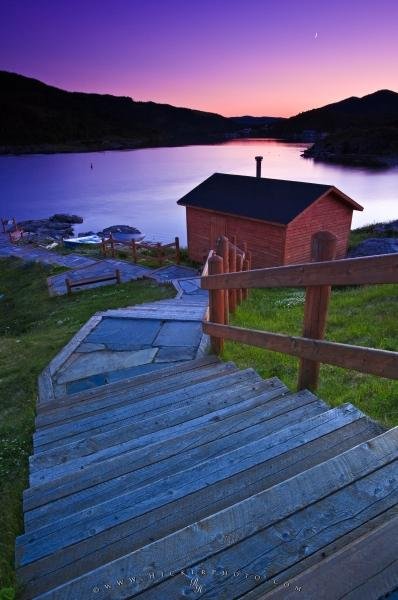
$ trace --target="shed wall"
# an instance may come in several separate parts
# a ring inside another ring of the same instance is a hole
[[[321,230],[326,230],[334,234],[337,238],[337,251],[336,258],[340,259],[345,257],[347,250],[352,218],[352,209],[348,206],[336,198],[333,191],[319,199],[294,219],[287,227],[286,243],[285,248],[284,264],[291,264],[311,261],[311,238],[313,234]]]
[[[236,235],[238,247],[245,241],[252,254],[252,264],[253,268],[269,267],[283,264],[286,227],[258,221],[252,219],[223,214],[218,212],[190,207],[186,207],[189,258],[198,262],[203,262],[210,249],[215,247],[216,239],[223,234],[229,237]]]

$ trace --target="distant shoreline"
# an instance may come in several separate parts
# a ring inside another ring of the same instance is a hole
[[[131,140],[124,142],[116,141],[112,142],[96,143],[73,142],[61,144],[32,144],[21,146],[0,146],[0,156],[16,156],[42,154],[53,154],[82,153],[130,150],[189,146],[196,145],[214,145],[229,141],[234,138],[228,138],[222,137],[212,138],[195,139],[195,141],[179,140],[162,141],[158,143],[153,142],[135,141]]]

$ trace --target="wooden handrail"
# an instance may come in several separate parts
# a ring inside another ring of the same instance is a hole
[[[214,254],[214,250],[210,250],[207,257],[206,261],[202,270],[201,277],[207,277],[209,272],[209,261],[210,259],[213,255]]]
[[[204,332],[210,335],[213,348],[217,347],[217,337],[220,341],[219,347],[222,347],[222,340],[227,339],[299,357],[300,363],[298,389],[308,388],[315,390],[318,384],[319,370],[320,363],[325,363],[393,379],[398,379],[398,352],[394,352],[332,342],[323,341],[326,323],[331,286],[362,285],[398,283],[398,254],[392,254],[350,259],[332,260],[335,254],[337,239],[327,231],[321,231],[313,235],[311,242],[313,262],[297,265],[251,270],[248,262],[245,270],[238,272],[211,274],[202,274],[201,287],[211,291],[210,298],[213,303],[220,297],[214,293],[220,290],[228,291],[231,303],[236,295],[241,296],[240,290],[252,288],[291,287],[306,287],[306,295],[303,336],[298,337],[228,326],[226,317],[221,318],[221,312],[213,309],[210,314],[218,316],[203,325]],[[230,260],[236,261],[235,247],[229,246]]]
[[[252,270],[243,272],[209,276],[201,280],[202,289],[228,289],[253,288],[290,287],[303,287],[323,285],[333,285],[337,286],[375,284],[398,283],[398,254],[381,255],[301,264]]]
[[[388,351],[339,343],[312,339],[244,328],[210,322],[203,323],[203,331],[209,335],[258,347],[310,360],[333,365],[392,379],[398,379],[398,352]]]

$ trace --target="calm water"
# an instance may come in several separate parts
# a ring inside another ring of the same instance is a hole
[[[75,154],[38,155],[11,157],[0,157],[0,216],[16,216],[18,220],[50,216],[55,212],[77,213],[85,219],[83,225],[76,227],[76,231],[98,231],[112,224],[129,224],[143,230],[148,239],[171,240],[177,234],[185,244],[185,209],[176,205],[178,199],[214,172],[255,175],[254,155],[263,154],[263,175],[269,177],[314,182],[335,185],[366,208],[362,213],[354,212],[353,226],[357,226],[376,221],[398,218],[398,168],[386,171],[376,171],[317,163],[299,156],[307,145],[269,140],[232,140],[220,145],[167,148]]]

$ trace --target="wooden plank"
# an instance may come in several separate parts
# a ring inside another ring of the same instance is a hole
[[[205,560],[198,567],[207,574],[199,579],[205,590],[201,597],[207,599],[226,598],[236,600],[245,596],[262,582],[264,588],[272,586],[272,580],[285,568],[301,562],[302,557],[318,551],[343,535],[363,525],[369,519],[381,514],[398,500],[398,491],[389,479],[396,468],[396,464],[389,464],[342,489],[282,521],[257,533],[250,538],[242,541],[231,548]],[[145,595],[146,600],[162,597],[182,600],[185,596],[187,578],[175,577],[147,591]],[[318,587],[318,596],[308,596],[304,587],[300,594],[305,598],[323,598],[323,589]],[[218,565],[228,565],[229,569],[226,575],[217,577],[213,573],[221,570]],[[389,563],[396,561],[397,556],[390,552]],[[339,572],[334,574],[334,579],[341,577]],[[329,581],[329,587],[332,588],[334,581]],[[238,576],[234,576],[232,571],[238,571]],[[343,597],[335,594],[334,599]]]
[[[297,589],[301,589],[308,599],[319,597],[319,591],[322,590],[322,600],[332,600],[343,597],[349,600],[377,600],[382,596],[398,587],[398,515],[379,527],[356,540],[320,563],[289,581],[289,586],[279,586],[272,592],[261,598],[272,600],[292,600],[297,597]]]
[[[270,420],[270,432],[290,424],[295,418],[296,410],[306,405],[321,402],[308,392],[300,392],[296,394],[288,394],[289,389],[275,378],[274,385],[264,392],[257,396],[255,405],[246,406],[244,411],[221,420],[206,423],[192,431],[176,435],[160,442],[156,442],[146,446],[144,454],[141,449],[130,451],[103,461],[100,465],[94,464],[69,475],[57,481],[57,487],[52,482],[33,488],[28,488],[24,493],[24,507],[25,511],[31,510],[36,507],[110,479],[178,454],[190,448],[195,447],[255,425]]]
[[[313,340],[301,337],[261,331],[207,322],[203,324],[203,331],[209,335],[222,337],[231,340],[306,359],[320,362],[392,379],[398,379],[398,352],[394,352],[319,340]]]
[[[295,577],[316,565],[325,561],[325,559],[338,552],[348,545],[354,542],[363,536],[366,535],[390,520],[398,516],[398,504],[396,504],[358,526],[354,530],[348,531],[342,535],[311,554],[303,558],[298,562],[289,566],[273,578],[247,592],[244,596],[245,600],[261,600],[267,593],[271,593],[280,585],[285,583],[287,588],[288,583]]]
[[[351,405],[327,411],[284,430],[261,438],[218,456],[216,460],[212,457],[196,465],[163,478],[160,470],[159,478],[151,484],[141,487],[139,482],[130,491],[61,519],[57,519],[49,524],[18,538],[17,547],[17,557],[23,547],[23,556],[19,564],[27,564],[67,546],[78,542],[91,536],[90,532],[94,530],[98,533],[113,526],[117,514],[117,522],[121,523],[200,490],[206,488],[207,503],[211,501],[211,486],[219,482],[276,457],[357,420],[363,417],[363,413]],[[154,467],[159,471],[159,464]]]
[[[54,393],[50,371],[49,367],[46,367],[38,377],[38,402],[43,403],[48,403],[54,400]]]
[[[371,445],[367,442],[285,481],[213,515],[111,562],[45,594],[40,599],[86,598],[95,585],[102,589],[110,581],[124,578],[127,573],[148,574],[148,567],[151,572],[177,572],[206,558],[233,546],[289,516],[300,512],[306,507],[348,486],[360,478],[358,483],[367,483],[366,475],[376,470],[377,485],[384,492],[392,486],[388,481],[389,469],[380,469],[398,457],[398,427],[374,439]],[[151,587],[154,580],[141,578],[126,586],[112,588],[112,599],[129,598]],[[367,495],[356,490],[356,496],[360,501]],[[344,519],[349,527],[350,519]],[[278,540],[280,546],[281,540],[279,535]]]
[[[297,460],[297,450],[285,453],[273,459],[212,486],[210,503],[207,488],[150,512],[140,517],[118,525],[91,538],[27,566],[23,570],[27,578],[31,572],[36,579],[35,589],[43,590],[85,573],[136,549],[144,546],[171,533],[219,511],[279,483],[356,445],[371,437],[374,424],[365,419],[361,419],[353,423],[300,447],[300,456]]]
[[[398,283],[398,256],[393,254],[346,259],[335,261],[329,261],[260,269],[233,274],[214,275],[201,278],[201,289],[226,289],[282,287],[305,287],[319,285],[357,285]]]
[[[235,385],[233,390],[225,394],[221,401],[217,398],[206,403],[176,410],[159,420],[155,417],[141,422],[138,432],[135,425],[119,428],[107,433],[100,434],[79,442],[44,452],[30,457],[30,485],[37,485],[74,471],[94,462],[99,462],[106,457],[117,455],[127,450],[165,439],[176,432],[180,433],[192,430],[203,423],[218,417],[240,412],[243,401],[255,398],[267,387],[263,382]]]
[[[113,428],[120,428],[121,422],[125,426],[130,423],[138,425],[139,421],[145,420],[156,414],[157,418],[164,413],[192,404],[194,398],[196,406],[204,395],[208,399],[223,392],[226,386],[233,386],[239,383],[246,382],[259,381],[260,377],[252,370],[241,371],[237,370],[226,374],[220,373],[218,377],[189,384],[175,391],[152,396],[133,401],[128,404],[81,418],[75,421],[46,428],[34,434],[34,442],[35,452],[40,452],[85,438],[89,434],[93,436]]]
[[[98,399],[112,393],[134,387],[139,387],[149,382],[158,381],[162,381],[166,378],[177,374],[195,370],[211,364],[221,362],[216,356],[206,356],[175,366],[166,366],[158,371],[136,376],[102,386],[99,388],[93,388],[85,391],[55,399],[50,403],[42,406],[38,404],[37,409],[37,414],[46,414],[63,407],[87,401],[91,398]]]
[[[129,461],[129,457],[124,455],[124,474],[114,473],[108,479],[102,474],[103,481],[95,485],[91,484],[89,488],[80,486],[80,491],[70,494],[43,506],[33,511],[25,512],[25,530],[38,528],[52,520],[55,516],[59,518],[78,511],[121,494],[125,492],[177,472],[181,469],[181,464],[193,466],[211,457],[215,457],[279,430],[278,419],[274,416],[277,410],[276,401],[267,403],[264,407],[265,417],[259,423],[244,427],[244,425],[237,431],[231,430],[231,423],[225,436],[220,431],[218,436],[210,441],[199,445],[190,445],[181,451],[170,455],[169,443],[162,444],[169,455],[160,460],[150,449],[148,453],[152,455],[152,462],[146,461],[146,465],[134,469],[134,464]],[[327,410],[327,406],[320,400],[315,400],[311,397],[306,397],[307,393],[298,398],[290,398],[291,406],[298,406],[293,410],[288,411],[289,419],[279,420],[279,425],[291,425],[294,419],[301,420],[308,419]],[[310,402],[300,406],[297,400]],[[126,466],[130,463],[130,471]],[[63,492],[65,494],[65,485]]]
[[[83,402],[75,403],[70,406],[58,408],[50,412],[40,415],[36,419],[36,428],[40,431],[58,424],[76,421],[93,414],[99,414],[104,411],[108,411],[123,405],[130,405],[143,398],[160,396],[166,392],[178,392],[188,385],[192,385],[196,383],[213,380],[221,375],[237,372],[237,368],[231,363],[216,363],[196,370],[183,373],[179,373],[173,376],[144,385],[139,388],[135,386],[114,392],[104,397],[87,399]]]

